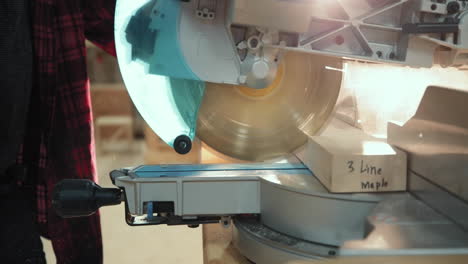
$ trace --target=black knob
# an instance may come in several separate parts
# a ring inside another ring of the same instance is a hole
[[[58,215],[64,218],[81,217],[88,216],[94,214],[100,207],[120,204],[122,195],[122,190],[115,188],[103,188],[89,180],[76,180],[69,179],[60,181],[54,188],[52,198],[52,205],[57,214]]]
[[[177,137],[174,142],[174,148],[177,153],[184,155],[190,152],[192,147],[192,142],[190,138],[188,136],[184,135],[181,135]]]
[[[454,1],[453,1],[447,4],[447,12],[450,14],[454,14],[460,11],[460,4],[458,2]]]

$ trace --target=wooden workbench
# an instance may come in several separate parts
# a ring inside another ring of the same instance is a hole
[[[211,224],[207,225],[203,225],[203,254],[204,264],[250,264],[252,263],[242,256],[232,244],[232,224],[230,228],[225,228],[220,224]]]

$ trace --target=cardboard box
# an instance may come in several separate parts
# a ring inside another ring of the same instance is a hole
[[[87,42],[87,66],[88,76],[92,84],[93,83],[118,83],[122,82],[122,78],[116,57],[110,55],[101,49]]]
[[[126,117],[134,119],[135,111],[127,91],[122,83],[103,83],[99,84],[95,83],[91,85],[91,93],[93,117],[96,126],[99,119],[110,117]],[[100,128],[99,138],[96,140],[107,139],[116,135],[116,131],[118,131],[120,127],[118,124],[114,126],[107,125]],[[133,137],[133,135],[127,135],[128,133],[121,134],[115,139],[126,139],[129,137]],[[131,123],[130,128],[133,132],[133,123]]]
[[[95,117],[112,115],[113,116],[119,115],[128,116],[132,116],[134,111],[133,110],[133,106],[129,95],[123,83],[91,83],[91,95],[92,101],[93,113]]]
[[[337,193],[378,192],[403,191],[406,190],[407,182],[407,157],[406,153],[390,145],[383,141],[367,135],[357,129],[350,131],[342,131],[339,133],[333,133],[310,137],[308,144],[301,159],[311,170],[314,174],[330,192]]]

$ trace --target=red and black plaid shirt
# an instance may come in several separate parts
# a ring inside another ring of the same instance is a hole
[[[85,258],[87,263],[102,263],[102,243],[99,216],[95,215],[87,218],[65,220],[57,217],[51,208],[51,193],[54,185],[63,178],[90,179],[96,180],[96,172],[89,85],[86,68],[86,58],[85,39],[89,40],[115,56],[113,25],[115,0],[32,0],[32,17],[35,71],[33,86],[28,135],[24,145],[22,160],[32,167],[33,175],[37,176],[37,218],[42,234],[51,239],[58,263],[81,263]]]

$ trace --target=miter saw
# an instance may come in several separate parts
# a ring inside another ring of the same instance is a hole
[[[403,126],[389,126],[388,142],[408,153],[408,192],[355,194],[330,192],[314,175],[314,170],[300,153],[310,138],[328,127],[340,91],[344,59],[416,67],[430,67],[434,64],[463,69],[468,65],[468,2],[458,0],[153,0],[118,0],[115,18],[115,38],[120,68],[130,96],[143,117],[160,138],[181,154],[188,153],[196,136],[217,153],[233,160],[233,165],[159,165],[117,170],[111,173],[112,182],[120,189],[105,189],[86,181],[66,180],[57,185],[52,204],[63,217],[87,216],[102,206],[125,202],[127,224],[133,225],[163,224],[196,226],[211,223],[234,224],[233,243],[242,254],[256,263],[282,263],[339,256],[440,255],[468,254],[468,152],[467,93],[435,87],[428,89],[414,117]],[[239,163],[235,161],[252,161],[258,163]],[[344,126],[334,123],[335,130]]]

